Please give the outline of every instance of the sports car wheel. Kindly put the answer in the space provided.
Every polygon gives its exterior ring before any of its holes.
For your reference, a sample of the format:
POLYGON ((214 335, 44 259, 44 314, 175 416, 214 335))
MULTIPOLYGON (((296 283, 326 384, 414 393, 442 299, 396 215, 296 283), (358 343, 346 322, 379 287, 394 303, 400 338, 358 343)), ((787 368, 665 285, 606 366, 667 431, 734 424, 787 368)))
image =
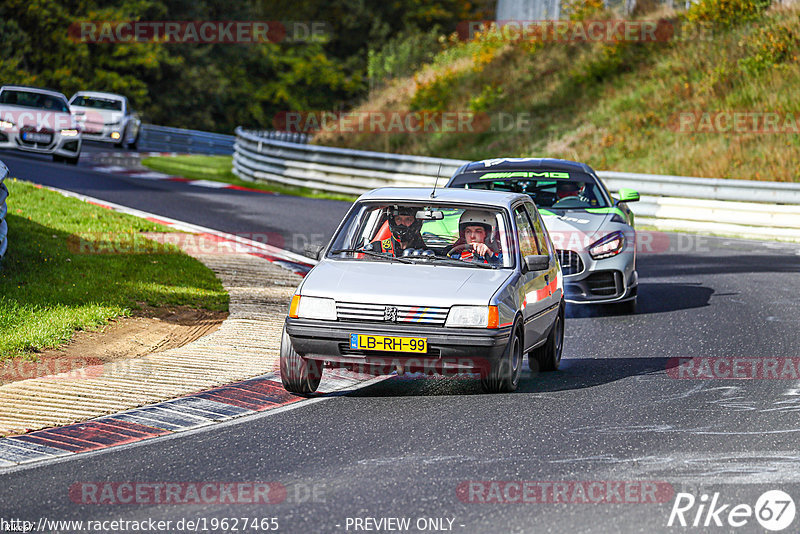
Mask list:
POLYGON ((303 358, 294 349, 284 326, 281 340, 280 355, 280 366, 281 378, 284 388, 289 392, 302 395, 308 395, 314 393, 319 386, 322 376, 322 362, 303 358))
POLYGON ((505 350, 501 358, 494 362, 490 362, 489 366, 481 374, 481 383, 483 390, 489 393, 498 393, 511 392, 516 390, 520 379, 523 360, 522 349, 522 341, 519 324, 515 323, 513 330, 505 350))
POLYGON ((563 349, 565 306, 562 302, 555 322, 544 345, 531 351, 528 356, 528 364, 531 371, 552 371, 558 369, 562 354, 563 349))

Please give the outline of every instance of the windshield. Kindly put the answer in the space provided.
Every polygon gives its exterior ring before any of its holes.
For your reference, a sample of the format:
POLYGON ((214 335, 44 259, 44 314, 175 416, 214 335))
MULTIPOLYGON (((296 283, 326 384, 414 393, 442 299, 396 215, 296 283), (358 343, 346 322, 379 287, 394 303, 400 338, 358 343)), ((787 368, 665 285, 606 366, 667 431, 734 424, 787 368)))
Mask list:
POLYGON ((534 171, 538 178, 531 178, 532 171, 514 171, 512 172, 487 172, 472 182, 465 184, 466 189, 484 189, 525 193, 529 195, 537 206, 541 208, 560 209, 567 210, 571 209, 602 208, 610 206, 609 200, 601 185, 590 175, 583 173, 534 171), (540 180, 538 175, 548 175, 540 180), (522 175, 518 177, 513 175, 522 175))
POLYGON ((122 111, 122 101, 120 100, 107 99, 95 97, 79 96, 72 100, 71 105, 96 109, 114 111, 122 111))
POLYGON ((347 259, 362 261, 396 261, 415 264, 443 264, 464 267, 505 268, 513 267, 514 263, 508 239, 508 225, 502 209, 486 207, 477 208, 433 203, 411 204, 361 203, 352 211, 336 236, 328 253, 328 258, 347 259))
POLYGON ((0 93, 0 104, 5 104, 40 109, 44 109, 52 111, 70 113, 66 100, 56 96, 33 92, 14 90, 5 90, 0 93))

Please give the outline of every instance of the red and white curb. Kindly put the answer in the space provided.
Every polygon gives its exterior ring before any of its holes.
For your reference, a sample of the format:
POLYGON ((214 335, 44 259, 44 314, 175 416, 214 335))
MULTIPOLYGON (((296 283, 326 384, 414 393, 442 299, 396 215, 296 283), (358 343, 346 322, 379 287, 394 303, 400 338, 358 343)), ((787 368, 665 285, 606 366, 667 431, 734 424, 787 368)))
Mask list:
MULTIPOLYGON (((194 394, 70 425, 0 439, 0 469, 8 469, 36 462, 71 456, 76 454, 139 442, 148 439, 191 430, 241 417, 271 410, 297 403, 308 402, 326 397, 316 397, 309 399, 291 394, 284 389, 277 374, 273 373, 194 394)), ((318 391, 321 395, 346 392, 365 387, 386 378, 338 369, 326 369, 318 391)))
POLYGON ((92 171, 138 179, 160 181, 180 182, 193 186, 214 189, 243 191, 250 192, 273 195, 277 193, 269 191, 215 181, 207 180, 194 180, 153 171, 131 169, 127 167, 118 165, 89 165, 82 167, 92 171))

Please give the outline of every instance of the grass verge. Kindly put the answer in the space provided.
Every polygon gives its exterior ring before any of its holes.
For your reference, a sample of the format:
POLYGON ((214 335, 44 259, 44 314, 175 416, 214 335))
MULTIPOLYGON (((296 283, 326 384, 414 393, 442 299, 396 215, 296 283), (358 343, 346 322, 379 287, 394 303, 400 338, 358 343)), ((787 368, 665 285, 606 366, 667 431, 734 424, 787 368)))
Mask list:
POLYGON ((219 181, 224 183, 288 195, 337 200, 352 202, 357 197, 348 195, 317 191, 308 188, 296 187, 275 183, 250 182, 242 180, 232 173, 232 156, 180 155, 182 156, 156 156, 143 159, 141 164, 156 171, 190 179, 219 181))
POLYGON ((142 236, 140 232, 169 232, 173 231, 161 225, 99 207, 12 179, 6 181, 10 191, 8 202, 9 248, 0 271, 0 361, 15 356, 26 355, 67 342, 76 330, 97 328, 113 317, 128 315, 142 303, 151 306, 183 305, 212 310, 227 311, 228 295, 212 271, 174 246, 158 244, 142 236), (90 249, 105 253, 87 253, 90 249), (99 243, 103 246, 80 246, 99 243))

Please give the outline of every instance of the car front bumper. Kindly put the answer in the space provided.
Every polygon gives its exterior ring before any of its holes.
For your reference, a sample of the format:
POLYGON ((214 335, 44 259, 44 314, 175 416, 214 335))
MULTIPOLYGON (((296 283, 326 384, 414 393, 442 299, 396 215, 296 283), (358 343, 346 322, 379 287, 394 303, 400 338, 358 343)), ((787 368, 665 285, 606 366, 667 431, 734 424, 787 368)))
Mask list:
POLYGON ((486 368, 490 363, 501 358, 506 347, 511 331, 510 327, 495 329, 451 328, 392 323, 383 324, 286 318, 286 329, 294 349, 297 353, 306 358, 331 362, 373 365, 406 365, 410 367, 438 365, 464 369, 486 368), (427 338, 427 353, 414 353, 350 349, 350 334, 357 334, 427 338))
POLYGON ((638 274, 635 268, 635 254, 626 249, 614 257, 594 261, 586 250, 578 251, 559 251, 564 277, 565 300, 570 303, 577 304, 598 304, 624 302, 636 298, 638 290, 638 274))
POLYGON ((43 154, 64 156, 65 157, 75 157, 80 154, 82 139, 80 135, 75 137, 64 137, 57 133, 53 133, 51 142, 47 143, 32 143, 23 141, 21 137, 21 133, 7 130, 0 130, 0 149, 14 149, 22 151, 43 154))

